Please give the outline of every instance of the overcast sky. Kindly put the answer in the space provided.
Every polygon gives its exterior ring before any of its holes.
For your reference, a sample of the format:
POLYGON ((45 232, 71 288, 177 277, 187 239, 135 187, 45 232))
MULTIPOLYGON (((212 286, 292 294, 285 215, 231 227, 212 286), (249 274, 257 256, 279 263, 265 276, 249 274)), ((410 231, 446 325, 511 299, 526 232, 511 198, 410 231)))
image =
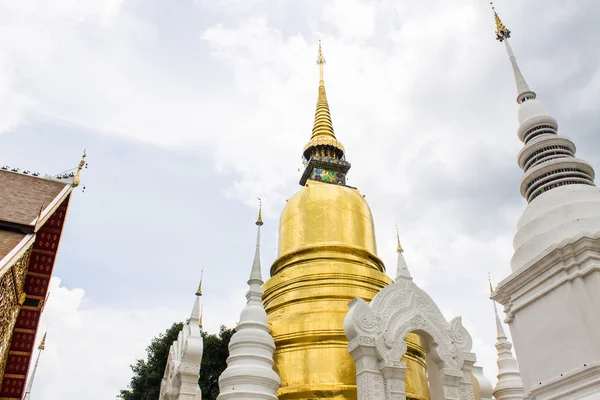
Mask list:
MULTIPOLYGON (((0 0, 0 163, 53 175, 77 165, 83 148, 87 148, 89 167, 82 175, 86 190, 75 190, 41 327, 50 325, 47 346, 40 363, 31 400, 110 399, 129 383, 131 363, 143 356, 150 339, 190 313, 202 266, 204 271, 204 321, 207 331, 216 332, 220 324, 234 326, 242 307, 253 254, 257 196, 264 198, 265 216, 262 257, 264 278, 276 256, 278 218, 286 199, 297 191, 302 148, 311 135, 319 72, 315 64, 318 39, 322 39, 326 60, 325 78, 335 131, 352 165, 348 183, 365 193, 375 218, 379 254, 394 275, 395 245, 394 221, 398 222, 407 260, 415 280, 435 300, 447 317, 461 315, 474 340, 474 349, 486 375, 495 383, 495 323, 487 286, 488 270, 496 283, 508 275, 516 222, 525 206, 518 189, 522 173, 515 162, 518 151, 516 89, 504 46, 494 41, 494 22, 487 0, 442 1, 358 0, 313 1, 219 0, 174 1, 160 0, 0 0)), ((529 2, 501 0, 495 6, 513 35, 511 42, 525 77, 560 125, 560 132, 574 140, 580 157, 600 167, 599 113, 600 70, 598 49, 600 10, 595 1, 533 0, 529 2)))

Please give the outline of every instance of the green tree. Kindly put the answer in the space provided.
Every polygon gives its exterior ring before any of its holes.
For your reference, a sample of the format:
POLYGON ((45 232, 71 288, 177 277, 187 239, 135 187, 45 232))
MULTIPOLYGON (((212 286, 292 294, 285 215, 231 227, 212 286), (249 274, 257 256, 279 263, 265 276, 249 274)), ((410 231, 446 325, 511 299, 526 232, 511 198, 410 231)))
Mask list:
POLYGON ((203 400, 215 400, 219 393, 218 378, 227 366, 226 361, 229 355, 228 347, 231 338, 236 330, 221 326, 218 335, 202 333, 204 340, 204 350, 201 365, 199 384, 202 392, 202 396, 203 400))
POLYGON ((118 398, 126 400, 158 400, 160 391, 160 386, 166 365, 170 347, 177 337, 183 326, 182 322, 174 323, 163 335, 162 333, 152 339, 151 343, 147 348, 147 360, 138 359, 135 365, 131 365, 133 376, 127 390, 121 390, 118 398))
MULTIPOLYGON (((153 338, 147 349, 147 360, 139 359, 131 368, 134 373, 127 390, 121 390, 117 398, 125 400, 159 400, 160 386, 166 365, 170 347, 177 337, 183 326, 182 322, 174 324, 162 334, 153 338)), ((235 331, 222 325, 217 335, 202 332, 204 343, 204 350, 201 365, 199 384, 201 388, 203 400, 215 400, 219 393, 218 382, 219 375, 226 369, 226 360, 229 354, 228 347, 231 337, 235 331)))

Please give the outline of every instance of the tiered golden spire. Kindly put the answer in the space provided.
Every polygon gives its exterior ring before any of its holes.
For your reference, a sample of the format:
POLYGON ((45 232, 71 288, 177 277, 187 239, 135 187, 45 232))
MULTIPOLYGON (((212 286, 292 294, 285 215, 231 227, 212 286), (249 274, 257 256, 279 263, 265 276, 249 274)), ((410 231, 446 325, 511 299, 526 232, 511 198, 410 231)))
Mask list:
POLYGON ((490 294, 494 293, 493 292, 493 287, 491 281, 491 274, 492 273, 488 272, 488 278, 490 294))
MULTIPOLYGON (((312 132, 311 139, 304 148, 305 154, 308 149, 320 146, 330 146, 340 151, 343 155, 344 149, 342 145, 335 137, 330 111, 327 99, 324 81, 324 70, 325 58, 323 54, 321 41, 319 40, 317 63, 319 70, 320 77, 318 91, 318 97, 313 128, 312 132)), ((305 158, 309 158, 306 153, 305 158)))
POLYGON ((203 326, 203 304, 202 304, 199 317, 199 327, 202 328, 203 326))

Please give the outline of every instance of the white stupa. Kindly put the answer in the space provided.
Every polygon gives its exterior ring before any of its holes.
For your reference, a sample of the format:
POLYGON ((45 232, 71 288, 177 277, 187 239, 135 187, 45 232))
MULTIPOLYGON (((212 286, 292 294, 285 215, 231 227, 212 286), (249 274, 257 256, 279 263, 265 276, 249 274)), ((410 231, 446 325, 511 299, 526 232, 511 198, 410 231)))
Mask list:
POLYGON ((511 261, 512 273, 500 283, 492 297, 504 307, 514 344, 527 399, 597 399, 600 392, 600 266, 600 190, 594 184, 595 172, 590 164, 575 157, 576 146, 571 139, 558 134, 558 123, 548 112, 524 79, 508 41, 510 33, 495 12, 497 39, 505 44, 517 84, 519 110, 518 115, 518 137, 525 144, 518 156, 518 163, 525 173, 521 181, 520 190, 528 204, 519 221, 513 244, 514 254, 511 261))
POLYGON ((275 345, 267 324, 267 317, 262 300, 263 292, 262 288, 263 283, 261 271, 260 256, 260 228, 263 224, 260 209, 257 221, 257 238, 255 255, 251 273, 248 281, 249 289, 246 295, 247 303, 241 313, 240 320, 236 327, 236 333, 232 336, 229 346, 229 356, 227 360, 227 367, 219 378, 220 393, 218 397, 219 400, 236 399, 262 399, 277 400, 276 394, 280 384, 280 379, 278 375, 273 369, 273 353, 275 349, 275 345))

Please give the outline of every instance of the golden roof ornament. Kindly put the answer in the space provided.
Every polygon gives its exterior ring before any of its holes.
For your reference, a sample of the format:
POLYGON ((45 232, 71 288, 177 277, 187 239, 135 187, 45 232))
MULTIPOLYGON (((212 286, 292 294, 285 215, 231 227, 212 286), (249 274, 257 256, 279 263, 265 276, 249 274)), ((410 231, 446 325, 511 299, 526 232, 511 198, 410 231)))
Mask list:
POLYGON ((509 38, 511 33, 510 30, 505 27, 495 9, 493 2, 490 2, 490 4, 494 13, 494 15, 496 26, 496 39, 501 42, 509 38))
POLYGON ((203 326, 203 304, 201 307, 199 319, 199 327, 202 328, 203 326))
POLYGON ((260 226, 263 225, 262 214, 262 199, 260 198, 258 198, 259 202, 259 208, 258 217, 256 223, 256 225, 260 226))
POLYGON ((82 157, 77 168, 77 170, 73 179, 73 183, 72 185, 73 187, 77 187, 80 183, 80 175, 81 171, 84 167, 87 168, 86 155, 86 148, 85 150, 84 148, 82 157))
POLYGON ((491 281, 491 274, 492 273, 488 272, 488 278, 490 294, 494 293, 493 292, 493 287, 491 281))

